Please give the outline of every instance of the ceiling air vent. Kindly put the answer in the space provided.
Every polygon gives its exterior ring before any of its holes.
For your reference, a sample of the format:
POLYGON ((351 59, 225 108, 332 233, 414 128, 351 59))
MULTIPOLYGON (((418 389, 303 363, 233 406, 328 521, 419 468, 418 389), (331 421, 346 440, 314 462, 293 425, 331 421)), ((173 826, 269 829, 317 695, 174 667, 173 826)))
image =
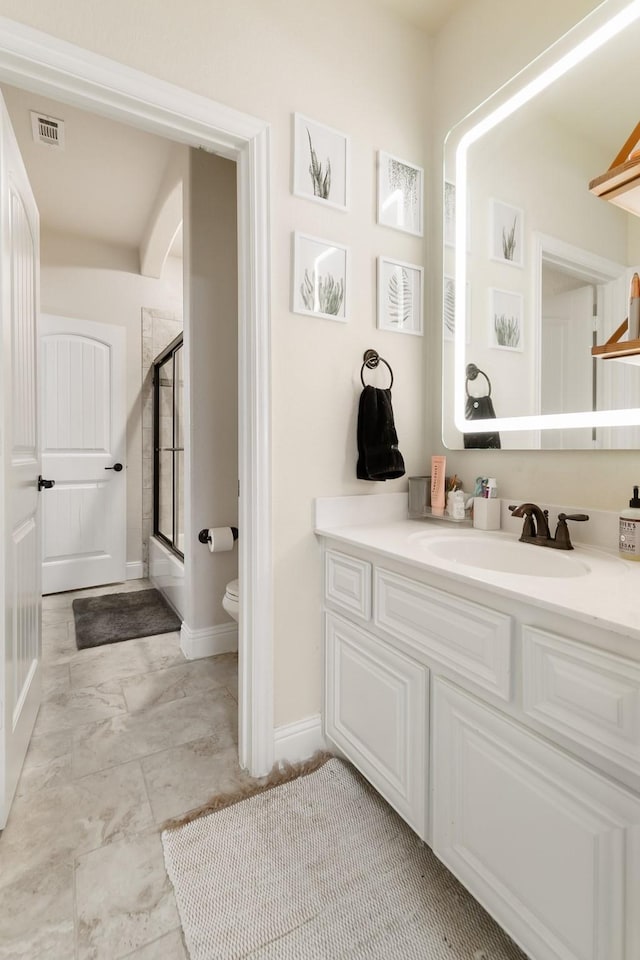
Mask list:
POLYGON ((31 116, 33 137, 36 142, 59 148, 64 148, 64 123, 63 121, 44 114, 31 111, 31 116))

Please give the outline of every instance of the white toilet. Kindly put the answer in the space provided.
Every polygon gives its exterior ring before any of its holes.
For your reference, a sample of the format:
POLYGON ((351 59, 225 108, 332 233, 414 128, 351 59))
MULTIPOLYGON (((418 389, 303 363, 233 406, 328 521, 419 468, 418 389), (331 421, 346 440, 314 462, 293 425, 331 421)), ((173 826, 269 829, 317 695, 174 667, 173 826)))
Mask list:
POLYGON ((227 584, 225 594, 222 601, 222 606, 231 617, 237 622, 239 618, 239 580, 235 579, 227 584))

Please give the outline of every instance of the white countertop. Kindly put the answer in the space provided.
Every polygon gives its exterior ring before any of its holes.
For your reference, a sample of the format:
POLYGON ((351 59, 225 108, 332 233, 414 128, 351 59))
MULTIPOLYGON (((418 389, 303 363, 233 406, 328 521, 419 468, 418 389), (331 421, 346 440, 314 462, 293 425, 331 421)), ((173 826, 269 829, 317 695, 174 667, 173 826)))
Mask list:
POLYGON ((535 605, 635 639, 640 640, 640 563, 620 559, 614 554, 577 544, 573 551, 563 551, 518 542, 518 538, 511 532, 487 532, 443 522, 425 522, 397 518, 398 512, 394 509, 395 519, 382 519, 378 522, 333 523, 319 511, 317 515, 315 534, 333 541, 374 551, 378 554, 451 579, 461 584, 482 585, 493 593, 535 605), (544 551, 556 559, 558 554, 565 555, 588 568, 588 572, 581 576, 559 577, 501 572, 468 565, 460 560, 443 559, 434 555, 429 548, 429 542, 460 537, 485 537, 517 544, 517 550, 537 552, 536 557, 544 551))

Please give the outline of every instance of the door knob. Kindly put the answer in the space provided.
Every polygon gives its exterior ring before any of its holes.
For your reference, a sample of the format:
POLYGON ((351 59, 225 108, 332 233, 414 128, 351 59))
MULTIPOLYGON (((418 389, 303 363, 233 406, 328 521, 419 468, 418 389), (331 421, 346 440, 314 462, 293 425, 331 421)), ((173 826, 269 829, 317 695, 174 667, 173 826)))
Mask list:
POLYGON ((113 465, 113 466, 103 468, 106 470, 114 470, 115 472, 119 472, 123 470, 123 464, 118 462, 113 465))
POLYGON ((38 489, 39 493, 43 489, 51 489, 55 484, 55 480, 49 480, 45 479, 39 474, 38 481, 38 489))

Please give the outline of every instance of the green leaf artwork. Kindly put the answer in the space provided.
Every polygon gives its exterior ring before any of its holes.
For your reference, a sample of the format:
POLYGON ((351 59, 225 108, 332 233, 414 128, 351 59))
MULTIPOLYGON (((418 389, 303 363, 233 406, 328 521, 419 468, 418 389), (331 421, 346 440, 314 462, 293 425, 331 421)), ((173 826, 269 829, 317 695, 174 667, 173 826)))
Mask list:
POLYGON ((337 316, 342 306, 344 298, 344 283, 343 279, 337 280, 330 274, 324 277, 313 274, 313 280, 306 268, 300 289, 300 293, 305 307, 311 312, 337 316))
POLYGON ((497 344, 502 347, 517 348, 520 341, 520 326, 518 316, 508 316, 504 313, 500 314, 494 314, 494 326, 497 344))
POLYGON ((311 162, 308 169, 312 180, 314 195, 323 199, 328 199, 330 194, 331 184, 331 162, 328 156, 325 170, 320 162, 314 149, 310 132, 308 128, 307 129, 311 162))
POLYGON ((403 205, 406 210, 412 210, 416 208, 418 203, 418 170, 393 158, 389 158, 388 165, 388 180, 391 190, 400 192, 402 199, 403 205))
POLYGON ((515 216, 511 227, 507 231, 507 227, 503 227, 502 232, 502 243, 503 255, 505 260, 514 261, 515 257, 517 242, 516 238, 517 216, 515 216))

